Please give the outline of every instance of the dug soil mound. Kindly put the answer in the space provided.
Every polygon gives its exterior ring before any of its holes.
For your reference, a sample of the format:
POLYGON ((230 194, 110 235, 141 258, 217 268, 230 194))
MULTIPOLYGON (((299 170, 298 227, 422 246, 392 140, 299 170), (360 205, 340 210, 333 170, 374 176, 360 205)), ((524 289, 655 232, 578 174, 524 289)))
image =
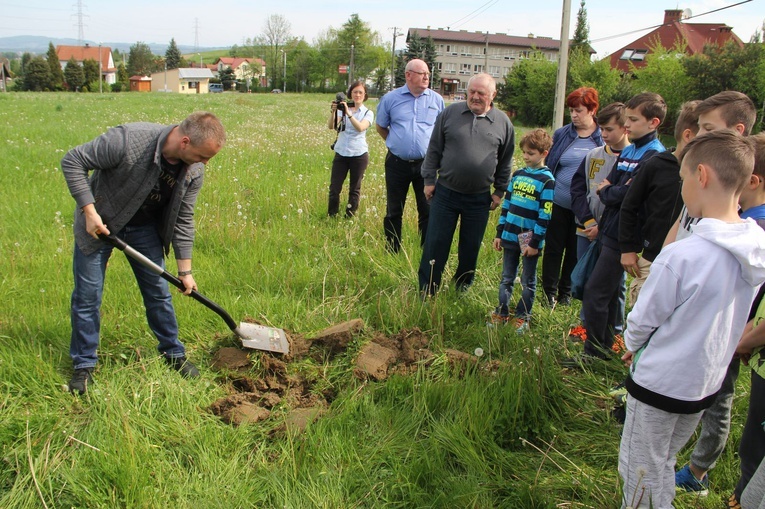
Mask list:
MULTIPOLYGON (((213 356, 212 368, 220 373, 229 394, 215 401, 209 410, 228 424, 239 425, 259 422, 271 418, 276 421, 274 431, 301 430, 324 413, 335 396, 332 390, 318 391, 314 380, 289 369, 290 363, 310 355, 314 359, 327 358, 346 351, 364 327, 363 321, 358 319, 329 327, 308 340, 291 332, 287 334, 290 346, 289 355, 279 356, 270 353, 231 347, 220 348, 213 356)), ((435 357, 429 348, 430 338, 417 328, 403 330, 392 336, 377 334, 359 350, 355 360, 354 375, 361 380, 383 381, 393 374, 409 375, 422 366, 428 367, 435 357)), ((447 350, 445 355, 451 364, 465 367, 477 364, 475 356, 454 350, 447 350)))

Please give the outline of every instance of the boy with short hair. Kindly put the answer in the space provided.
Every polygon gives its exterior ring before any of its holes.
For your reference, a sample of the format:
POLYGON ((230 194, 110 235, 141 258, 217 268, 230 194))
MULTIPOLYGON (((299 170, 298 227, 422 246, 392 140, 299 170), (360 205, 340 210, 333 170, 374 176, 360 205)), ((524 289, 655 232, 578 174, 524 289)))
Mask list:
POLYGON ((698 115, 696 108, 701 101, 686 101, 682 106, 675 125, 674 135, 677 145, 674 150, 660 153, 648 160, 633 180, 622 204, 619 227, 619 240, 622 268, 633 277, 629 290, 630 303, 634 306, 641 288, 648 276, 651 264, 661 250, 667 234, 678 217, 683 205, 680 195, 681 183, 678 175, 680 167, 678 156, 689 141, 695 137, 698 130, 698 115))
POLYGON ((555 179, 549 169, 545 166, 544 161, 552 145, 552 137, 543 129, 534 129, 523 136, 519 144, 526 167, 516 171, 513 175, 503 202, 493 246, 496 251, 503 251, 503 268, 499 291, 499 305, 492 314, 492 323, 507 323, 511 320, 509 307, 520 258, 523 262, 521 278, 522 294, 515 308, 515 322, 516 332, 520 334, 525 333, 529 328, 536 288, 536 268, 540 253, 544 246, 544 240, 552 209, 555 179))
POLYGON ((580 368, 599 359, 607 359, 614 343, 615 303, 618 298, 624 275, 621 263, 618 239, 619 215, 622 202, 634 177, 644 162, 657 153, 666 150, 658 139, 657 129, 666 116, 666 104, 659 94, 645 92, 636 95, 627 102, 625 127, 632 143, 621 152, 617 164, 606 179, 598 185, 596 192, 605 206, 599 227, 599 238, 601 242, 601 251, 592 273, 585 286, 583 304, 585 325, 587 337, 583 354, 560 361, 563 367, 580 368))
MULTIPOLYGON (((625 105, 619 101, 608 105, 598 112, 597 121, 601 129, 601 135, 605 145, 591 150, 585 157, 572 178, 570 191, 572 200, 572 210, 579 226, 577 230, 577 257, 581 258, 598 235, 598 225, 605 207, 596 193, 597 187, 609 174, 616 164, 621 151, 630 144, 625 126, 625 105)), ((617 303, 617 310, 612 313, 616 319, 613 325, 615 332, 621 334, 623 327, 624 305, 624 292, 622 288, 617 303)), ((582 324, 569 330, 569 337, 573 340, 586 341, 586 330, 582 324)), ((583 309, 580 313, 580 322, 584 322, 583 309)))
POLYGON ((675 493, 674 472, 675 456, 691 436, 704 410, 714 401, 745 324, 748 311, 759 285, 765 281, 765 232, 754 222, 740 219, 737 211, 739 198, 750 177, 754 159, 754 149, 751 142, 728 130, 699 135, 687 145, 681 162, 682 196, 691 216, 701 218, 690 237, 665 247, 654 261, 651 272, 642 291, 644 298, 638 300, 629 316, 625 339, 627 351, 622 358, 631 369, 625 386, 628 390, 627 413, 619 452, 619 471, 624 483, 622 506, 671 508, 675 493))
MULTIPOLYGON (((709 479, 707 473, 714 467, 726 444, 730 428, 730 418, 736 381, 739 373, 739 359, 732 359, 721 388, 714 402, 704 413, 701 420, 701 430, 688 463, 676 473, 676 484, 678 488, 704 496, 708 493, 709 479)), ((756 109, 753 102, 744 94, 734 91, 726 91, 714 95, 704 100, 695 108, 699 116, 699 134, 727 128, 743 136, 748 136, 754 124, 756 116, 756 109)), ((699 219, 690 216, 684 206, 680 217, 668 234, 665 244, 690 236, 693 227, 699 219)))

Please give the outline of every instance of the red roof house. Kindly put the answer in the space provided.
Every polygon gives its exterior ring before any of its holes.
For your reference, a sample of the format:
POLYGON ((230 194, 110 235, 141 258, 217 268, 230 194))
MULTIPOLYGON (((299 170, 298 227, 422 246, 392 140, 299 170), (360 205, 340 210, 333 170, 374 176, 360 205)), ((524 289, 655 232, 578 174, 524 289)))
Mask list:
POLYGON ((630 72, 630 63, 639 68, 645 66, 645 58, 650 51, 650 47, 659 43, 666 48, 673 48, 678 41, 685 45, 687 54, 692 55, 701 52, 706 44, 712 44, 721 46, 731 40, 742 48, 743 44, 740 38, 733 33, 732 28, 723 23, 688 23, 683 21, 683 10, 665 10, 664 23, 647 34, 617 50, 610 57, 611 68, 616 68, 623 72, 630 72))
POLYGON ((101 69, 102 77, 107 84, 112 84, 116 82, 116 68, 112 56, 111 48, 104 46, 91 46, 87 44, 84 46, 74 46, 60 45, 56 47, 56 51, 62 70, 64 69, 69 60, 73 57, 81 65, 86 60, 91 59, 97 62, 101 61, 101 69))

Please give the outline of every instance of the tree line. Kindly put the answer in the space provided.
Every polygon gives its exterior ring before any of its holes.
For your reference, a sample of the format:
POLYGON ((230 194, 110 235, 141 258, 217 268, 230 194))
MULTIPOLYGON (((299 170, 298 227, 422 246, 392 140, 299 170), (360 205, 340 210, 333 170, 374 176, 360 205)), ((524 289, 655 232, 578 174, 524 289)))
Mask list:
MULTIPOLYGON (((609 58, 592 62, 588 51, 574 47, 571 52, 567 80, 567 92, 586 85, 597 89, 603 106, 615 101, 624 102, 637 93, 648 91, 660 94, 667 103, 667 115, 662 128, 663 132, 671 133, 681 106, 686 101, 705 98, 725 90, 737 90, 749 96, 758 107, 758 130, 765 130, 765 44, 759 31, 754 34, 749 43, 741 47, 731 41, 722 46, 706 45, 701 53, 688 55, 682 42, 669 49, 657 43, 648 52, 644 67, 637 67, 630 63, 631 71, 627 74, 611 68, 609 58)), ((549 125, 552 118, 558 64, 536 54, 515 64, 505 78, 505 83, 498 86, 497 102, 523 125, 549 125)))

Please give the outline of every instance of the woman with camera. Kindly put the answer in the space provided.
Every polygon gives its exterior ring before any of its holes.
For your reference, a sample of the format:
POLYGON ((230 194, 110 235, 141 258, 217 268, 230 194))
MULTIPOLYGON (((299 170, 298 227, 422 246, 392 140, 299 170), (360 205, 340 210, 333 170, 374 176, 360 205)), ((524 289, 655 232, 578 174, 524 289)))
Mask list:
POLYGON ((338 100, 331 102, 331 114, 328 121, 328 127, 337 131, 337 140, 332 146, 335 154, 332 166, 329 191, 328 215, 332 217, 337 215, 339 211, 340 193, 346 177, 350 172, 349 195, 346 216, 350 217, 354 216, 359 206, 361 182, 369 162, 368 146, 366 139, 366 131, 372 124, 374 117, 373 112, 366 108, 363 104, 367 97, 367 88, 363 81, 355 81, 349 88, 348 94, 351 100, 347 103, 342 93, 338 93, 338 100))

